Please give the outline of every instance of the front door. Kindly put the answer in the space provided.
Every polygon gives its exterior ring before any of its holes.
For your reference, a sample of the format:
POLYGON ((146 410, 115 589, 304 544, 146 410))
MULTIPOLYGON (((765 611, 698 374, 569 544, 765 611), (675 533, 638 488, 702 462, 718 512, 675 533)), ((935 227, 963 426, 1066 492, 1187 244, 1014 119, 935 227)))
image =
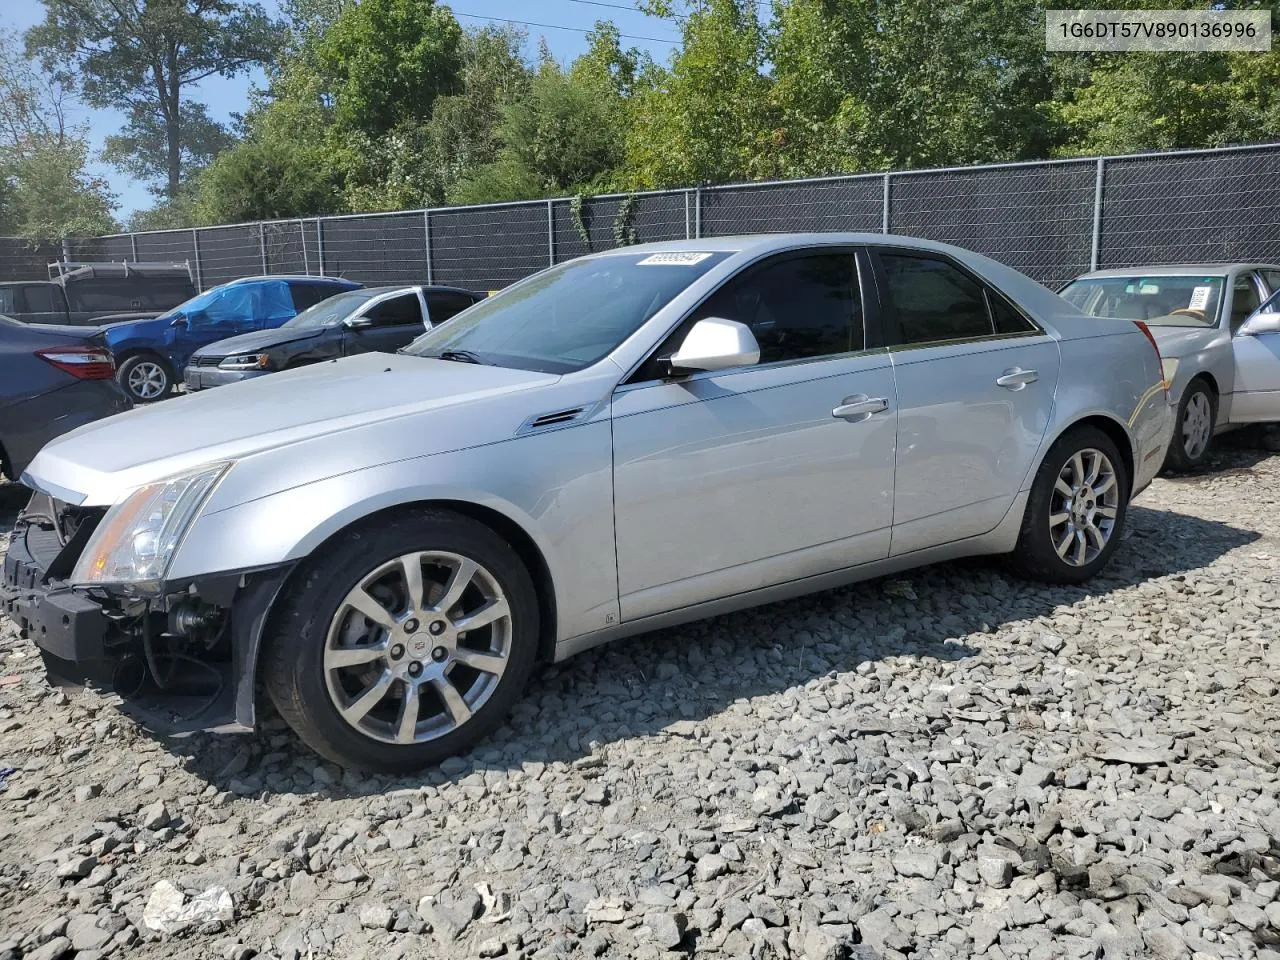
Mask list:
POLYGON ((896 399, 890 360, 877 342, 868 343, 858 272, 852 250, 782 256, 748 269, 711 296, 654 355, 670 355, 696 319, 715 316, 748 324, 762 347, 759 365, 665 380, 652 362, 616 392, 613 402, 615 516, 621 616, 626 621, 886 557, 892 516, 896 399))
POLYGON ((421 301, 415 289, 378 302, 364 311, 356 320, 356 325, 346 328, 343 339, 345 354, 370 352, 394 352, 425 332, 421 301))
MULTIPOLYGON (((1230 421, 1240 423, 1280 421, 1280 332, 1262 332, 1245 336, 1239 332, 1244 323, 1259 307, 1259 296, 1253 278, 1247 274, 1239 276, 1233 285, 1229 312, 1234 370, 1234 384, 1228 415, 1230 421)), ((1270 311, 1280 308, 1280 301, 1272 299, 1265 308, 1270 311)))
POLYGON ((899 397, 893 544, 894 555, 986 533, 1003 519, 1032 467, 1050 419, 1060 363, 1058 345, 1009 302, 948 258, 916 251, 881 249, 877 255, 886 323, 899 397))

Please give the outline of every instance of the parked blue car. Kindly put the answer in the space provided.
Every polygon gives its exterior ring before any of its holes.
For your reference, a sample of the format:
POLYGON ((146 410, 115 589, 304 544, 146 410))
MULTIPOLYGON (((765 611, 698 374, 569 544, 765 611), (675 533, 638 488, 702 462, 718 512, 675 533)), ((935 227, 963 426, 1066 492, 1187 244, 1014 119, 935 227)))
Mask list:
POLYGON ((168 395, 192 354, 202 346, 243 333, 278 327, 306 308, 340 292, 361 288, 362 284, 335 278, 296 276, 249 277, 211 288, 156 318, 114 324, 103 328, 103 340, 115 358, 118 383, 135 403, 154 402, 168 395))

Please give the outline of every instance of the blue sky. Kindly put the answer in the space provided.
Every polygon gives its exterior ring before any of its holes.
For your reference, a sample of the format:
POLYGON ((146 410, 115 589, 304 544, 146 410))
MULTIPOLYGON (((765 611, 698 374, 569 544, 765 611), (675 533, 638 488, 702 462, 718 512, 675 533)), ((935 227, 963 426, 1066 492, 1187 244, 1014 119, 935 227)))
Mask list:
MULTIPOLYGON (((504 18, 572 28, 576 30, 529 26, 529 54, 536 52, 538 36, 544 36, 556 58, 567 62, 585 49, 585 35, 577 30, 590 29, 598 19, 612 20, 622 33, 643 37, 676 39, 677 31, 673 24, 653 19, 633 9, 616 9, 608 4, 630 7, 629 0, 601 0, 598 4, 579 0, 458 0, 450 5, 464 27, 478 26, 490 18, 504 18)), ((263 79, 259 71, 228 79, 213 76, 196 87, 195 98, 205 102, 214 118, 226 122, 232 113, 243 112, 251 85, 263 79)), ((93 171, 107 179, 119 199, 118 217, 123 221, 133 210, 148 206, 154 201, 146 187, 105 164, 96 163, 93 171)), ((0 27, 22 31, 43 19, 44 11, 41 2, 7 4, 0 14, 0 27)), ((100 151, 104 137, 118 130, 124 120, 118 112, 106 110, 92 111, 85 108, 81 116, 88 122, 93 151, 100 151)), ((624 44, 648 50, 657 60, 665 62, 675 44, 624 38, 624 44)), ((268 9, 275 9, 274 0, 264 0, 268 9)))

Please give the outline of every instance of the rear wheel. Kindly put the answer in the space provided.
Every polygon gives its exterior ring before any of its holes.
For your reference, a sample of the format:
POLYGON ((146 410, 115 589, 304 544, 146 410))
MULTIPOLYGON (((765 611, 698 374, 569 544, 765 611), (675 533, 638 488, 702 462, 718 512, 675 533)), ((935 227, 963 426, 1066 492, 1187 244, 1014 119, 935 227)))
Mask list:
POLYGON ((1089 579, 1103 568, 1118 545, 1127 511, 1130 481, 1123 458, 1112 439, 1096 427, 1080 426, 1069 431, 1053 444, 1041 465, 1031 489, 1017 546, 1010 559, 1015 571, 1027 577, 1053 583, 1077 583, 1089 579))
POLYGON ((428 510, 343 536, 304 569, 285 599, 264 653, 264 681, 274 704, 298 735, 321 755, 347 766, 394 773, 416 770, 466 749, 499 725, 526 683, 535 659, 540 623, 532 580, 516 552, 493 531, 475 520, 445 511, 428 510))
POLYGON ((1184 471, 1197 469, 1205 463, 1212 445, 1213 430, 1217 414, 1217 395, 1204 379, 1196 378, 1189 383, 1179 403, 1176 420, 1176 426, 1166 459, 1165 466, 1171 469, 1184 471))
POLYGON ((125 359, 117 369, 116 377, 119 384, 134 403, 150 403, 166 397, 172 388, 173 378, 167 363, 158 357, 147 354, 135 354, 125 359))

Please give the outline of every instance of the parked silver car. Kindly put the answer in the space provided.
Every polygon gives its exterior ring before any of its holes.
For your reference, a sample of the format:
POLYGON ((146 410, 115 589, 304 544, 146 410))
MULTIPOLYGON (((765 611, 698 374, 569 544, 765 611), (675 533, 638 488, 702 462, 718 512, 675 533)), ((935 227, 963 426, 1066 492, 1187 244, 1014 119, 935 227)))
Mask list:
POLYGON ((1160 265, 1099 271, 1079 277, 1062 290, 1062 296, 1085 312, 1095 316, 1145 322, 1160 348, 1176 411, 1175 441, 1170 446, 1167 465, 1175 469, 1191 469, 1202 464, 1210 451, 1213 435, 1238 425, 1280 420, 1280 321, 1273 309, 1265 318, 1259 304, 1280 290, 1280 265, 1242 264, 1160 265))
POLYGON ((50 443, 23 476, 39 504, 14 534, 5 569, 8 608, 57 669, 110 674, 118 689, 156 683, 191 694, 194 716, 167 729, 253 727, 256 678, 300 736, 323 755, 354 767, 407 771, 462 750, 500 723, 540 658, 559 659, 618 637, 967 554, 1010 554, 1016 571, 1053 582, 1081 582, 1102 568, 1119 542, 1130 498, 1152 480, 1173 429, 1157 350, 1138 326, 1087 317, 1021 273, 948 245, 879 235, 816 234, 694 240, 620 249, 561 264, 522 281, 422 336, 398 355, 358 355, 139 410, 50 443), (50 547, 40 524, 61 532, 50 547))

